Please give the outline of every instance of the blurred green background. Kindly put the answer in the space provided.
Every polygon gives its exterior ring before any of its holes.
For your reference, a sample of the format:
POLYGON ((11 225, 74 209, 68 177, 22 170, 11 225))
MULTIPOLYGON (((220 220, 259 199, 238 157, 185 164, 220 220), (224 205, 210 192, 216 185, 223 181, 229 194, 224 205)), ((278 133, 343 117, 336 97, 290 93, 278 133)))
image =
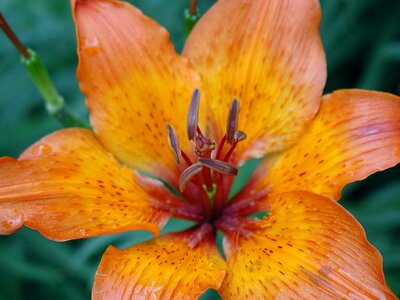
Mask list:
MULTIPOLYGON (((325 93, 340 88, 365 88, 400 94, 400 0, 321 0, 323 15, 321 31, 328 62, 328 80, 325 93)), ((122 248, 152 237, 144 232, 133 232, 65 243, 48 241, 32 230, 24 229, 16 234, 0 238, 0 299, 89 299, 93 276, 102 254, 110 243, 122 248)), ((75 74, 77 61, 75 35, 69 7, 69 1, 51 0, 1 0, 0 9, 24 43, 38 52, 48 67, 57 87, 73 110, 82 117, 88 117, 83 98, 79 91, 75 74)), ((395 167, 348 186, 341 203, 355 215, 365 228, 369 241, 382 253, 387 282, 396 294, 400 296, 400 167, 395 167)), ((18 156, 24 149, 41 137, 60 128, 59 124, 45 112, 42 101, 19 62, 20 57, 1 33, 0 35, 0 155, 18 156)), ((137 0, 131 2, 142 9, 144 13, 158 21, 171 32, 171 37, 178 50, 182 49, 183 41, 182 13, 188 2, 180 0, 137 0)), ((188 225, 178 221, 171 221, 166 230, 174 230, 188 225)), ((203 12, 212 4, 213 0, 198 0, 203 12)), ((209 292, 204 298, 214 299, 217 295, 209 292)))

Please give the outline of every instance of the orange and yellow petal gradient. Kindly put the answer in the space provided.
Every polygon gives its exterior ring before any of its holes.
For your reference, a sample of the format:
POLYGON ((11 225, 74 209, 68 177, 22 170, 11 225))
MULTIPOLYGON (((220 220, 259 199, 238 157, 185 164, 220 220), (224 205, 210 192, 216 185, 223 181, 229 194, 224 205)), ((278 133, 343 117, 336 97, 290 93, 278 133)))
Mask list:
POLYGON ((287 0, 275 1, 219 0, 201 19, 193 30, 184 48, 183 55, 189 58, 202 77, 203 83, 203 90, 207 98, 209 125, 208 132, 220 138, 225 131, 227 115, 230 101, 234 98, 240 99, 239 129, 245 132, 249 138, 239 145, 236 157, 243 160, 254 157, 261 157, 270 152, 281 150, 294 142, 304 130, 317 112, 326 78, 326 63, 319 32, 319 27, 321 16, 319 1, 297 1, 287 0))
POLYGON ((104 299, 196 299, 209 288, 219 289, 225 275, 226 264, 217 249, 212 238, 208 236, 204 237, 197 245, 192 245, 193 239, 193 230, 179 233, 165 235, 125 250, 119 250, 111 246, 104 255, 96 274, 92 294, 93 300, 104 299))
POLYGON ((137 229, 149 230, 154 234, 158 234, 159 230, 166 222, 168 214, 156 208, 149 202, 154 200, 142 190, 136 182, 133 171, 119 164, 113 156, 101 146, 92 132, 84 129, 65 129, 54 133, 40 140, 25 151, 18 160, 7 157, 0 159, 0 234, 8 234, 12 233, 24 225, 37 230, 49 239, 60 241, 82 238, 137 229))
POLYGON ((293 190, 306 190, 337 199, 340 198, 341 191, 345 185, 351 182, 362 179, 375 172, 389 168, 400 162, 400 97, 384 93, 361 90, 340 90, 324 97, 322 102, 320 111, 310 127, 295 146, 284 152, 267 159, 267 174, 263 179, 265 185, 274 192, 283 192, 293 190))
POLYGON ((154 21, 144 16, 139 10, 127 3, 111 0, 72 0, 72 9, 77 31, 79 62, 77 73, 81 89, 86 98, 94 131, 106 148, 113 153, 118 159, 132 167, 145 171, 169 181, 174 181, 173 171, 177 169, 175 160, 168 145, 166 124, 172 124, 181 140, 182 148, 186 151, 186 115, 193 90, 200 87, 199 76, 194 72, 186 59, 177 55, 173 46, 170 42, 168 32, 154 21))
POLYGON ((328 198, 307 192, 291 192, 273 196, 269 200, 270 208, 269 217, 262 220, 255 226, 247 237, 232 233, 226 236, 224 245, 228 258, 228 266, 227 275, 219 291, 224 299, 396 299, 385 283, 382 267, 382 260, 379 252, 368 243, 361 225, 337 203, 328 198))

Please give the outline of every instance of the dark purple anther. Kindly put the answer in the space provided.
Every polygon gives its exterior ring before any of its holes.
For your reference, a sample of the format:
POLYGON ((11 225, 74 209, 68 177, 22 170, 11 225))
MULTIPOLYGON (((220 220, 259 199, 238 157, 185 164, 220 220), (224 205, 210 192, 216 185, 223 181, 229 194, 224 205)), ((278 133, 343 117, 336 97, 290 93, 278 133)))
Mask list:
POLYGON ((238 172, 238 169, 234 167, 230 164, 219 160, 203 158, 199 158, 198 162, 204 166, 223 174, 232 175, 236 176, 238 172))
POLYGON ((199 89, 195 89, 192 95, 188 113, 187 118, 187 132, 188 138, 189 140, 193 140, 196 134, 196 132, 198 124, 199 106, 200 95, 200 91, 199 89))
POLYGON ((178 164, 180 164, 181 158, 181 149, 179 143, 178 137, 175 131, 172 126, 168 124, 166 127, 167 127, 168 135, 168 142, 173 152, 175 157, 178 164))
POLYGON ((238 142, 242 141, 247 138, 247 135, 243 132, 239 130, 235 132, 234 137, 234 142, 238 142))
POLYGON ((186 169, 182 172, 179 181, 179 188, 181 192, 183 192, 185 188, 187 183, 196 175, 202 170, 202 165, 199 163, 195 163, 186 169))
POLYGON ((234 141, 234 136, 238 126, 238 122, 239 104, 239 100, 237 99, 233 99, 230 105, 227 121, 227 125, 226 138, 227 143, 232 144, 234 141))

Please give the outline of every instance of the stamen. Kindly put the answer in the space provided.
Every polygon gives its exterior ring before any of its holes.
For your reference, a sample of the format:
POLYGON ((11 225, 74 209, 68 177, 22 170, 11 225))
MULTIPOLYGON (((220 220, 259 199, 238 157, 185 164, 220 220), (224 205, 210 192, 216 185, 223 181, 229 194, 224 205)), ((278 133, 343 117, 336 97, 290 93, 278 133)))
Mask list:
POLYGON ((198 162, 203 165, 211 169, 223 174, 232 175, 236 176, 238 172, 238 169, 234 167, 230 164, 219 160, 203 158, 199 158, 198 162))
POLYGON ((227 121, 227 125, 226 138, 227 143, 232 144, 234 140, 234 136, 236 131, 237 131, 238 122, 239 104, 239 100, 237 99, 233 99, 230 105, 227 121))
POLYGON ((216 141, 204 135, 198 124, 200 99, 200 90, 195 89, 191 98, 187 115, 187 136, 190 141, 194 142, 194 151, 197 156, 196 161, 192 161, 190 157, 180 148, 179 140, 175 130, 171 125, 167 124, 168 138, 168 142, 174 154, 178 164, 182 163, 188 166, 181 174, 179 180, 179 188, 181 195, 184 199, 190 199, 190 203, 195 204, 197 209, 202 209, 204 214, 204 220, 211 220, 222 212, 228 201, 228 194, 234 178, 238 173, 238 169, 233 166, 229 161, 238 143, 246 139, 246 134, 238 129, 239 99, 233 99, 230 104, 227 121, 227 130, 217 147, 216 141))
POLYGON ((246 139, 247 137, 247 135, 243 132, 239 130, 235 132, 234 137, 234 142, 240 142, 246 139))
POLYGON ((238 143, 239 142, 234 142, 233 144, 225 155, 224 159, 223 160, 224 162, 228 162, 234 150, 235 150, 238 143))
POLYGON ((167 127, 168 135, 168 141, 169 145, 173 152, 175 157, 178 164, 180 164, 181 158, 181 149, 179 143, 178 137, 175 131, 172 126, 168 124, 166 127, 167 127))
POLYGON ((187 132, 188 138, 189 140, 193 140, 195 138, 198 125, 199 105, 200 95, 200 91, 199 89, 195 89, 192 95, 190 104, 187 117, 187 132))
POLYGON ((232 154, 236 148, 237 144, 241 141, 242 141, 247 138, 247 136, 244 132, 240 131, 236 131, 234 137, 234 142, 226 154, 223 160, 224 162, 228 162, 232 154))
POLYGON ((185 188, 187 183, 196 175, 202 171, 202 165, 199 163, 195 163, 186 169, 182 172, 179 181, 179 187, 181 192, 183 192, 185 188))

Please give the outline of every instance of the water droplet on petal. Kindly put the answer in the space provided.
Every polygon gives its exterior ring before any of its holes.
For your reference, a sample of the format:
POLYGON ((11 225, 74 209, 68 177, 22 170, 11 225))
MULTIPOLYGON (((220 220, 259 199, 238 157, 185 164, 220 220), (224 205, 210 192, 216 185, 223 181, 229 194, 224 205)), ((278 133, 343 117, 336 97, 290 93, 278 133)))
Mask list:
POLYGON ((79 229, 79 233, 83 236, 87 236, 87 231, 84 229, 79 229))
POLYGON ((46 156, 52 153, 52 148, 48 145, 44 144, 39 146, 39 155, 44 156, 46 156))
POLYGON ((93 38, 84 38, 83 41, 82 47, 84 52, 90 55, 94 55, 98 53, 100 49, 100 41, 95 37, 91 37, 93 38))

